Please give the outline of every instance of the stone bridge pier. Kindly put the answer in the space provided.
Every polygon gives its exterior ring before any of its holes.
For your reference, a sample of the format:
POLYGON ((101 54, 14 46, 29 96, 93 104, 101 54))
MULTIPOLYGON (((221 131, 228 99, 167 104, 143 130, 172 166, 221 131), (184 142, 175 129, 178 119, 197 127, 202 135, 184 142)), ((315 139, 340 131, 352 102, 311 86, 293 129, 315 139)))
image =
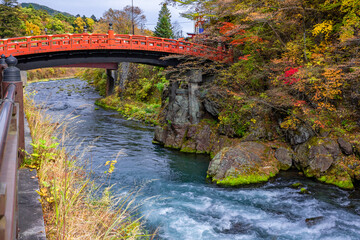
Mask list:
POLYGON ((156 126, 154 141, 167 147, 170 147, 178 149, 182 148, 185 138, 195 130, 197 124, 199 124, 202 119, 211 116, 207 110, 204 99, 207 90, 205 86, 214 79, 214 75, 203 74, 202 70, 198 69, 192 69, 184 72, 175 71, 167 75, 167 77, 170 81, 168 89, 164 91, 162 98, 163 98, 162 111, 160 114, 162 126, 156 126), (168 98, 168 101, 163 101, 168 98))

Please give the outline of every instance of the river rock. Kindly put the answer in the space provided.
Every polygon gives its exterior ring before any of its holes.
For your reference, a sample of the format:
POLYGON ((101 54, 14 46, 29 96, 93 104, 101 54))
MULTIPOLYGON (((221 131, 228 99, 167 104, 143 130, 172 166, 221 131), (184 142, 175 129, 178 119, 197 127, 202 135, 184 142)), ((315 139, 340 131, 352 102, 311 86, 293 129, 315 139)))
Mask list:
POLYGON ((312 226, 320 224, 323 220, 324 221, 325 218, 323 216, 319 216, 317 217, 309 218, 305 219, 305 222, 308 227, 312 227, 312 226))
POLYGON ((279 172, 280 164, 274 156, 274 151, 269 147, 264 144, 253 142, 243 142, 235 146, 223 148, 211 161, 208 170, 208 177, 218 184, 223 185, 233 186, 245 184, 257 183, 266 181, 271 177, 275 176, 279 172))
POLYGON ((309 178, 315 175, 319 175, 319 173, 324 172, 329 169, 332 164, 341 154, 339 146, 334 140, 327 138, 323 138, 313 137, 311 140, 303 144, 302 144, 295 148, 296 153, 297 157, 295 158, 295 162, 301 169, 306 169, 305 173, 309 178))
POLYGON ((338 161, 332 165, 325 173, 321 173, 321 176, 316 178, 320 181, 329 184, 335 185, 341 188, 346 189, 353 189, 354 187, 352 181, 352 179, 348 171, 348 169, 342 161, 338 161))
POLYGON ((164 144, 165 143, 166 135, 166 129, 164 129, 164 128, 160 126, 156 126, 155 129, 154 137, 154 141, 160 143, 160 144, 164 144))
POLYGON ((206 121, 202 121, 202 122, 196 125, 193 125, 189 126, 187 131, 186 138, 181 148, 182 153, 183 152, 187 152, 206 153, 210 153, 213 146, 213 144, 217 142, 218 136, 216 132, 216 126, 214 126, 214 124, 209 125, 206 121))
POLYGON ((165 142, 164 140, 165 147, 180 149, 184 140, 186 132, 188 125, 175 124, 171 124, 171 126, 167 128, 165 142))
POLYGON ((275 151, 275 158, 280 162, 281 166, 281 170, 288 170, 292 165, 292 159, 293 153, 289 150, 285 148, 281 147, 275 151))
POLYGON ((349 155, 353 154, 353 148, 351 144, 343 139, 344 138, 339 137, 341 138, 338 138, 338 143, 340 147, 340 148, 345 155, 349 155))

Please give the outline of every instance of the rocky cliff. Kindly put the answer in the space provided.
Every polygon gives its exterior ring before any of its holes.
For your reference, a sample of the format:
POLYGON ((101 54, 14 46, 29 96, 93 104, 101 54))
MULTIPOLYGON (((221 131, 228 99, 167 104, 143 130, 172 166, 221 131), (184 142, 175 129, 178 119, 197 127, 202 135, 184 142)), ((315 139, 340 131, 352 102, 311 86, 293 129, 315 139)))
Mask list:
MULTIPOLYGON (((315 131, 304 122, 299 121, 296 128, 283 129, 281 124, 284 120, 285 116, 286 103, 280 99, 278 105, 270 104, 262 97, 247 96, 232 92, 216 84, 217 78, 213 71, 207 71, 196 69, 177 69, 168 73, 167 77, 170 81, 170 85, 163 92, 162 110, 160 114, 160 121, 161 125, 156 127, 154 141, 167 147, 178 149, 183 152, 206 153, 211 155, 212 159, 209 165, 208 176, 216 184, 234 186, 238 185, 263 182, 274 176, 281 170, 296 168, 308 177, 313 177, 320 181, 348 189, 354 188, 353 183, 360 179, 360 162, 357 156, 359 152, 354 144, 344 138, 330 132, 315 131)), ((273 90, 269 89, 267 93, 271 95, 273 90)))

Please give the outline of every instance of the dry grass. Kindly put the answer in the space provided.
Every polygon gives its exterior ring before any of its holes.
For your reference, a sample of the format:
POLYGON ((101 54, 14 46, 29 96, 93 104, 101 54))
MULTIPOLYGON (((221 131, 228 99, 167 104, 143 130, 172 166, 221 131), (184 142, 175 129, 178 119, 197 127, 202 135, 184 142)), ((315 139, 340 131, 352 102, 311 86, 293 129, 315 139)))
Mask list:
POLYGON ((41 197, 46 227, 47 239, 148 239, 152 237, 144 234, 139 217, 135 217, 136 206, 134 207, 134 198, 138 192, 131 193, 125 197, 119 198, 111 197, 110 188, 102 190, 91 181, 84 170, 75 163, 76 158, 67 154, 62 144, 67 140, 66 131, 62 124, 52 123, 51 118, 43 112, 40 108, 36 108, 33 101, 28 96, 25 102, 26 114, 32 134, 33 141, 34 153, 24 162, 28 167, 37 168, 40 187, 40 191, 38 192, 41 197), (101 195, 98 191, 102 191, 101 195))

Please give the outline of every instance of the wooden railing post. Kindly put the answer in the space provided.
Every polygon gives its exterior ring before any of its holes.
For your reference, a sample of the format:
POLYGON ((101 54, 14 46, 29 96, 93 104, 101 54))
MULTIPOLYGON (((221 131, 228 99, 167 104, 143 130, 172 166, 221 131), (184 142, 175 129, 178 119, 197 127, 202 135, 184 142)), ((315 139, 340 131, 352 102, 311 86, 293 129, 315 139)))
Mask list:
POLYGON ((114 32, 112 26, 114 24, 110 23, 109 23, 108 38, 108 44, 110 45, 114 45, 115 41, 115 37, 114 32))

